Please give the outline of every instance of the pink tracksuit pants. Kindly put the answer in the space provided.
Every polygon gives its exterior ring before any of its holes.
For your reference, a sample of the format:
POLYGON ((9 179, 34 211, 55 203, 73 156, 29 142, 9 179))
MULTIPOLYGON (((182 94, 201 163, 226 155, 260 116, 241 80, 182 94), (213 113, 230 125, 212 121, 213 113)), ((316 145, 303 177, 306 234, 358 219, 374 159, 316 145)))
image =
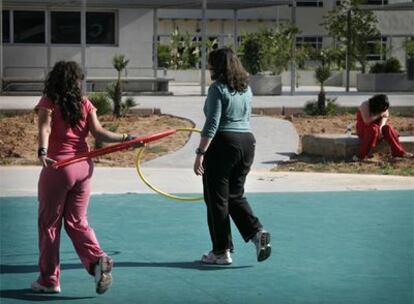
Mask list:
POLYGON ((91 179, 93 171, 93 163, 90 161, 82 161, 62 168, 56 169, 51 167, 43 168, 40 175, 38 186, 38 198, 39 202, 38 217, 39 249, 40 253, 39 260, 40 276, 38 282, 44 286, 56 286, 60 285, 59 279, 60 275, 60 263, 59 258, 60 236, 62 221, 66 231, 72 242, 79 257, 89 274, 94 275, 94 265, 98 262, 99 258, 105 254, 101 249, 97 240, 94 232, 89 225, 87 219, 87 211, 91 188, 91 179))

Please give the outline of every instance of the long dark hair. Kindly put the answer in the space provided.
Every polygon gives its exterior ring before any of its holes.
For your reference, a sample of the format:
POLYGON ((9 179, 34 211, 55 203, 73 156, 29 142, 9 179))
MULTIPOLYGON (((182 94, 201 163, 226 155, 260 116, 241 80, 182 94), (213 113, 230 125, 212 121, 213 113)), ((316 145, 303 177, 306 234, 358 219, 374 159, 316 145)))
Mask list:
POLYGON ((49 73, 45 82, 45 87, 43 91, 44 95, 51 99, 54 103, 58 105, 61 111, 63 119, 73 127, 75 127, 83 116, 82 111, 82 93, 78 82, 83 79, 84 76, 80 67, 76 62, 70 61, 66 62, 64 61, 60 61, 55 64, 53 68, 49 73))
POLYGON ((211 80, 217 80, 228 86, 232 91, 234 90, 240 92, 242 92, 246 90, 248 86, 248 74, 242 65, 239 59, 232 49, 226 47, 222 47, 224 48, 216 49, 209 53, 208 63, 211 71, 211 80))
POLYGON ((385 112, 389 107, 390 106, 387 95, 383 94, 378 94, 376 95, 375 95, 368 100, 369 105, 369 109, 370 113, 375 114, 379 114, 385 112))

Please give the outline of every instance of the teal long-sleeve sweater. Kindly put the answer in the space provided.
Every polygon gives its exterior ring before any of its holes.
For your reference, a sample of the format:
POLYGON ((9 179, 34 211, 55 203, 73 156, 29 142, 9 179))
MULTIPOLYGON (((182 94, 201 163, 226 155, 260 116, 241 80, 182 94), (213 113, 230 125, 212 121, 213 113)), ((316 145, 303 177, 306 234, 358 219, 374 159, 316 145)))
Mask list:
POLYGON ((210 138, 214 137, 216 133, 220 131, 241 132, 251 132, 250 122, 252 95, 250 87, 244 92, 230 91, 228 86, 217 81, 210 85, 204 107, 204 112, 206 119, 204 126, 201 133, 202 136, 210 138))

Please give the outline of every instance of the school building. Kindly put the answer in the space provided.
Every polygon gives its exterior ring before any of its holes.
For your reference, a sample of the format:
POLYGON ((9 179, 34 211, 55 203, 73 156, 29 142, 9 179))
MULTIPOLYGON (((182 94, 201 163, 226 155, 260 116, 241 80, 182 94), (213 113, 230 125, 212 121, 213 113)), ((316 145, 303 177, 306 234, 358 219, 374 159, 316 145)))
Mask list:
MULTIPOLYGON (((88 78, 112 77, 116 75, 111 62, 114 54, 123 54, 130 60, 127 71, 127 77, 160 77, 161 73, 157 70, 156 43, 168 43, 170 34, 176 28, 183 32, 189 32, 196 39, 201 40, 204 34, 210 40, 216 39, 219 46, 239 44, 243 31, 255 31, 262 27, 274 27, 281 23, 294 21, 301 31, 297 38, 297 46, 307 45, 317 49, 332 45, 333 42, 322 25, 323 17, 338 4, 340 0, 192 0, 185 1, 169 0, 45 0, 38 1, 25 0, 2 0, 2 18, 0 71, 2 79, 42 80, 57 60, 75 60, 83 66, 88 78)), ((365 8, 374 10, 379 22, 382 49, 369 55, 369 60, 381 60, 388 56, 397 56, 404 68, 406 56, 403 44, 408 38, 414 38, 414 4, 405 0, 366 0, 365 8)), ((379 41, 366 41, 374 46, 379 41)))

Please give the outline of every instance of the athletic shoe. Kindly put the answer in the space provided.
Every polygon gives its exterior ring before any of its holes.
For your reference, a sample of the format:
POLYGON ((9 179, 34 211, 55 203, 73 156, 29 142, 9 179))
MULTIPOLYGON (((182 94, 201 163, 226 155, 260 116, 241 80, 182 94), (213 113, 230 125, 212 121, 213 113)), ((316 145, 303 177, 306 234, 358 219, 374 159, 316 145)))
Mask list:
POLYGON ((96 293, 101 294, 103 294, 109 288, 112 283, 112 277, 111 272, 113 264, 113 263, 112 259, 108 256, 102 256, 101 258, 100 256, 98 263, 95 267, 95 275, 96 289, 96 293))
POLYGON ((227 249, 223 254, 215 254, 211 251, 207 254, 203 254, 202 259, 201 257, 201 262, 205 264, 216 265, 230 265, 232 262, 232 260, 229 249, 228 251, 227 249))
POLYGON ((257 256, 257 262, 261 262, 265 260, 270 257, 271 253, 270 237, 270 233, 264 230, 261 230, 256 233, 256 235, 252 238, 252 242, 255 244, 257 256))
POLYGON ((35 281, 31 283, 31 290, 35 292, 48 293, 60 293, 61 291, 60 286, 45 286, 41 285, 36 281, 35 281))

